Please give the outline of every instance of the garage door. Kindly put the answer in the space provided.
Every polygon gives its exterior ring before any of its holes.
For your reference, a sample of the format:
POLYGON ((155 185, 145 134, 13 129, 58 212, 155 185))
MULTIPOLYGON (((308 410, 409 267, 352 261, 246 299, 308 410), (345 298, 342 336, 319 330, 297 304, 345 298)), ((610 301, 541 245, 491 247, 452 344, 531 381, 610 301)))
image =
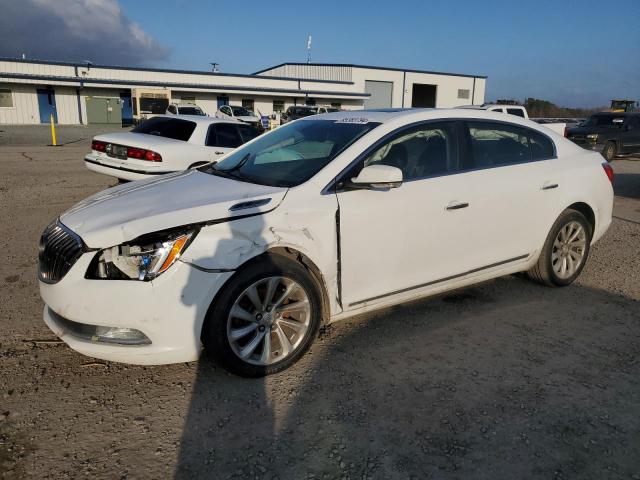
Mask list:
POLYGON ((89 124, 122 124, 122 109, 120 99, 119 97, 86 97, 86 103, 87 119, 89 124))
POLYGON ((392 105, 392 90, 393 84, 392 82, 376 81, 365 80, 365 92, 371 95, 370 98, 364 100, 364 108, 390 108, 392 105))

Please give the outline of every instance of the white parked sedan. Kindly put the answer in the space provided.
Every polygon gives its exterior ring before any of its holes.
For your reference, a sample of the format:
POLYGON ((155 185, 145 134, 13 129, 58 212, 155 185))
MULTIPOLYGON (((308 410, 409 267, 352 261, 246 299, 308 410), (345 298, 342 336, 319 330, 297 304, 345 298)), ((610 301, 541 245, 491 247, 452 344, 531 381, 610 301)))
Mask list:
POLYGON ((262 129, 262 127, 260 119, 253 111, 241 106, 224 105, 221 106, 216 114, 220 118, 231 118, 250 125, 258 129, 262 129))
POLYGON ((110 133, 94 136, 91 147, 92 151, 84 157, 85 164, 88 169, 124 180, 136 180, 192 168, 215 160, 258 135, 258 131, 254 128, 231 119, 226 120, 203 116, 179 115, 154 116, 128 132, 110 133))
POLYGON ((611 223, 613 196, 611 167, 596 153, 588 151, 530 121, 482 110, 377 110, 335 113, 298 120, 260 137, 234 151, 218 163, 156 179, 111 188, 81 202, 55 220, 42 235, 39 258, 40 293, 45 302, 44 319, 48 326, 77 352, 104 359, 139 364, 156 364, 196 360, 203 344, 226 367, 245 376, 263 375, 282 370, 297 360, 310 345, 322 324, 516 272, 528 272, 530 277, 552 287, 573 283, 586 263, 590 246, 602 236, 611 223))

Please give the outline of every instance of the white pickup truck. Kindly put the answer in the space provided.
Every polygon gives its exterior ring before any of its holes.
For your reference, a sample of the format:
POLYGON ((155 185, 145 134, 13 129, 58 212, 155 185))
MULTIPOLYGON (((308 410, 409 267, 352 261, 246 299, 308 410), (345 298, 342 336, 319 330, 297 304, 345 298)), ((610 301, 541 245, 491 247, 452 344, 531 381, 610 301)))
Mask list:
MULTIPOLYGON (((472 109, 478 109, 504 113, 519 116, 523 118, 529 119, 528 113, 525 107, 518 105, 494 104, 484 104, 480 105, 462 106, 457 108, 472 109)), ((564 136, 567 123, 563 122, 559 122, 549 121, 549 119, 531 118, 531 120, 541 124, 559 134, 564 136)))

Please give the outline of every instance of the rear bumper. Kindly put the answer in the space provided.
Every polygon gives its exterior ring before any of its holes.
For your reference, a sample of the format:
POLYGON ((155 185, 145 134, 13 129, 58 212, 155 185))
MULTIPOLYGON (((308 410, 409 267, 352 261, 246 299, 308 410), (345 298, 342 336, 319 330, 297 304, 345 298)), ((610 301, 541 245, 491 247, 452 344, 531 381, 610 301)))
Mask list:
POLYGON ((90 154, 84 157, 85 166, 90 170, 102 174, 126 180, 138 180, 175 172, 172 170, 163 170, 159 167, 154 165, 144 169, 139 168, 136 166, 131 166, 125 165, 120 161, 102 158, 90 154))

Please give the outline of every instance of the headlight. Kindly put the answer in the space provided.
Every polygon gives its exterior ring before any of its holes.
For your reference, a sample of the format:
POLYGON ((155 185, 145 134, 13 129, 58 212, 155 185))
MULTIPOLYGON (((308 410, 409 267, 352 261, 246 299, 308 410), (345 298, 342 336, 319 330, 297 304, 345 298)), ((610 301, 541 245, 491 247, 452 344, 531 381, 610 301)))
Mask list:
POLYGON ((178 259, 197 234, 197 230, 188 230, 186 231, 163 232, 146 235, 127 243, 101 250, 91 263, 86 278, 97 279, 110 279, 150 281, 171 267, 178 259))
POLYGON ((599 134, 588 134, 587 136, 586 134, 586 138, 590 140, 597 141, 598 135, 599 134))

